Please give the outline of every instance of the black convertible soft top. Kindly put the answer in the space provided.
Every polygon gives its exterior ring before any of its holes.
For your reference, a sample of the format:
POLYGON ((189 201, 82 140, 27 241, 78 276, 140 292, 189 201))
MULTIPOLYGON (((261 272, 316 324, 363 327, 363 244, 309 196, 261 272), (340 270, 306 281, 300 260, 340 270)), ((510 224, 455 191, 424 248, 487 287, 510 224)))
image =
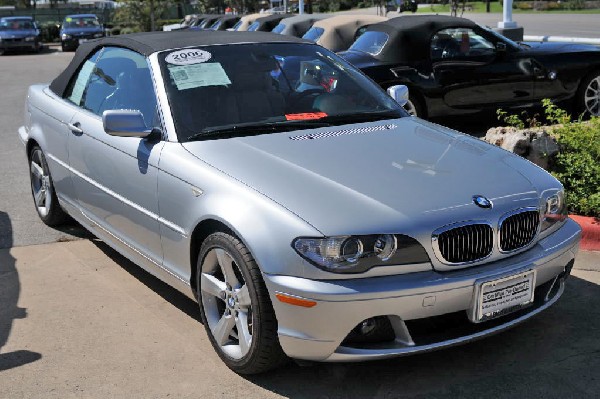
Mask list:
POLYGON ((470 20, 463 18, 439 15, 419 15, 415 16, 401 16, 386 21, 371 25, 367 29, 367 31, 380 31, 389 34, 389 41, 384 47, 383 51, 375 57, 383 61, 392 62, 404 62, 427 59, 429 57, 431 37, 440 30, 457 27, 476 28, 477 24, 470 20))
POLYGON ((111 36, 83 43, 78 48, 73 59, 63 72, 51 82, 50 89, 59 96, 63 97, 72 76, 78 70, 82 63, 101 47, 109 46, 127 48, 146 56, 156 52, 172 49, 209 45, 220 45, 250 43, 264 43, 281 42, 315 44, 309 41, 295 37, 276 34, 268 32, 243 32, 221 31, 199 31, 181 30, 183 31, 138 33, 123 35, 111 36))

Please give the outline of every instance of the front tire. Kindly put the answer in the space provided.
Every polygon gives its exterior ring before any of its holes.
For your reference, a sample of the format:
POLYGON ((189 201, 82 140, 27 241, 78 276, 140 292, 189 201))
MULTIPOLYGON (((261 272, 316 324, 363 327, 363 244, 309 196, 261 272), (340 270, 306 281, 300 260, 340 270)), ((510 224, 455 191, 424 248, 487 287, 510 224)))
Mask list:
POLYGON ((53 183, 45 156, 40 147, 36 145, 31 150, 29 155, 30 169, 30 177, 32 194, 37 213, 42 221, 47 225, 53 227, 63 224, 67 220, 67 215, 61 207, 55 192, 53 183))
POLYGON ((277 321, 267 290, 262 279, 260 270, 249 251, 239 239, 227 233, 218 232, 210 235, 202 244, 198 258, 196 280, 197 295, 200 306, 202 320, 211 343, 219 356, 228 367, 239 374, 256 374, 275 368, 287 359, 280 346, 277 334, 277 321))
POLYGON ((582 113, 584 117, 595 116, 600 116, 600 71, 598 70, 585 77, 582 82, 577 93, 577 112, 582 113))

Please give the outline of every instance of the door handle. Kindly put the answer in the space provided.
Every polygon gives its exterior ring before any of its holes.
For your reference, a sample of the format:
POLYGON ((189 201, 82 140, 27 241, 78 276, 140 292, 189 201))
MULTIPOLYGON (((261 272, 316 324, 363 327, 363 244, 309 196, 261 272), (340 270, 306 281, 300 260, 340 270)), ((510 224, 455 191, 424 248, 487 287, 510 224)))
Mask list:
POLYGON ((69 129, 74 133, 78 134, 82 134, 83 132, 83 131, 80 126, 81 126, 79 122, 76 122, 72 124, 70 122, 68 125, 69 129))

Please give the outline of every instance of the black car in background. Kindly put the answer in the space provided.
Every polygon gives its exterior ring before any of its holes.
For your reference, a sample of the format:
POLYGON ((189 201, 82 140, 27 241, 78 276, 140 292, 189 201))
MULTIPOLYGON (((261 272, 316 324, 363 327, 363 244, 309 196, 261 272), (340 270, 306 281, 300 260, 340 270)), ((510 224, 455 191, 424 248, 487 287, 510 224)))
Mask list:
POLYGON ((542 99, 549 98, 566 106, 576 115, 583 113, 600 116, 600 49, 590 45, 563 43, 516 43, 493 31, 467 19, 445 16, 425 15, 396 18, 369 26, 347 51, 339 54, 355 65, 384 88, 400 84, 408 86, 410 93, 410 100, 407 106, 408 111, 421 117, 433 117, 466 114, 489 109, 526 107, 539 104, 542 99))

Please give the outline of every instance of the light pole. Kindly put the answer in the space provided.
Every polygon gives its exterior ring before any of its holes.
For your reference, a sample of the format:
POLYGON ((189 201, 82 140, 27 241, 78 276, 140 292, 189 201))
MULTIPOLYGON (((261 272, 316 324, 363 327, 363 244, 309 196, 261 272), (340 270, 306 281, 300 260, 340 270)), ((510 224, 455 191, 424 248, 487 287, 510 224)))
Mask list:
POLYGON ((517 23, 512 20, 512 10, 513 0, 503 0, 503 21, 498 22, 498 27, 496 31, 505 36, 513 40, 519 41, 523 41, 524 28, 518 26, 517 23))

